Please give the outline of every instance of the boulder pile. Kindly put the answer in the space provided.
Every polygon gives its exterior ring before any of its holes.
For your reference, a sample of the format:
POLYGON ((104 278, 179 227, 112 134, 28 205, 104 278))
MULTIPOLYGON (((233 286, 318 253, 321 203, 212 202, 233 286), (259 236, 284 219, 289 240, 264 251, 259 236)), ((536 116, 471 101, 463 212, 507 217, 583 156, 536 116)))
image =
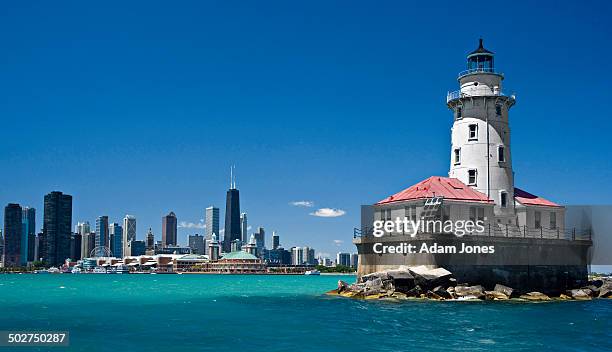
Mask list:
POLYGON ((564 294, 552 298, 540 292, 531 292, 520 294, 511 288, 498 283, 492 290, 486 290, 480 285, 471 285, 457 282, 450 271, 440 267, 434 268, 427 266, 401 266, 396 269, 377 272, 362 276, 355 284, 349 284, 341 280, 338 283, 338 288, 328 293, 345 297, 367 299, 389 299, 393 300, 416 299, 447 300, 507 300, 511 299, 525 301, 576 300, 586 300, 594 298, 612 298, 612 278, 606 278, 590 281, 588 286, 577 289, 569 290, 564 294))

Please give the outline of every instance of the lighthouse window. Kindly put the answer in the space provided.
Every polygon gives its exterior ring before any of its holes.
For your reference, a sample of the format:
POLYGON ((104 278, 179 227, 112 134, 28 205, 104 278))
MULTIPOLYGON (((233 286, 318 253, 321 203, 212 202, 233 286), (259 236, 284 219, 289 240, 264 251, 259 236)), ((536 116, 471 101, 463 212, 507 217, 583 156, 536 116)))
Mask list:
POLYGON ((555 212, 551 212, 550 215, 550 229, 556 229, 556 214, 555 212))
POLYGON ((476 221, 484 221, 484 207, 470 207, 470 220, 475 222, 476 221))
POLYGON ((475 169, 472 169, 468 170, 468 185, 475 186, 476 186, 477 182, 477 170, 475 169))
POLYGON ((541 228, 541 212, 539 211, 535 211, 534 214, 534 227, 537 229, 541 228))
POLYGON ((502 110, 501 105, 497 104, 496 107, 496 114, 497 116, 501 116, 502 114, 502 110))
POLYGON ((498 161, 501 162, 505 162, 505 150, 504 146, 498 146, 498 161))
POLYGON ((457 119, 461 119, 462 117, 462 109, 461 107, 457 107, 456 112, 456 117, 457 119))
POLYGON ((468 140, 477 140, 478 136, 478 125, 476 124, 470 124, 469 127, 469 131, 468 140))
POLYGON ((507 207, 508 204, 507 199, 507 193, 502 191, 500 194, 500 199, 501 207, 507 207))
POLYGON ((455 165, 459 165, 461 163, 461 159, 460 148, 456 148, 455 150, 454 148, 454 163, 455 165))

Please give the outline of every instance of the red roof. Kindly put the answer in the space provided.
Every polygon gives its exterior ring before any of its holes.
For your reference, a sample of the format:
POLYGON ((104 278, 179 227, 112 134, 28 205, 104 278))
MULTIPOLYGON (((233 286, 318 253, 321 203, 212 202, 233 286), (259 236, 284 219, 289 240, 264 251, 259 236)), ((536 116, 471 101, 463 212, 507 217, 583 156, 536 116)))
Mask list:
POLYGON ((394 202, 430 198, 436 196, 441 196, 445 199, 463 201, 488 203, 493 202, 484 194, 473 189, 457 179, 437 176, 432 176, 402 191, 380 201, 375 205, 385 204, 394 202))
POLYGON ((522 190, 518 188, 514 188, 514 193, 515 199, 520 203, 524 205, 546 206, 555 207, 562 207, 562 206, 545 199, 532 194, 522 190))

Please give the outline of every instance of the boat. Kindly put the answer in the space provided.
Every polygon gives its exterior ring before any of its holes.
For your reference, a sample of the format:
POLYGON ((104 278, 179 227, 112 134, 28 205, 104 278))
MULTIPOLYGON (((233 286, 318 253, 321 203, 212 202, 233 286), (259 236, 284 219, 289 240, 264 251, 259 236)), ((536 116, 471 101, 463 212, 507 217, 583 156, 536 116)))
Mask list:
POLYGON ((129 267, 127 265, 123 264, 116 266, 115 272, 118 274, 129 274, 129 267))
POLYGON ((73 267, 75 268, 72 268, 71 273, 74 274, 80 274, 82 272, 81 268, 77 267, 73 267))
POLYGON ((56 267, 52 267, 48 269, 47 268, 47 272, 53 274, 58 274, 62 272, 56 267))
POLYGON ((106 274, 107 272, 107 270, 105 268, 101 267, 95 267, 92 272, 92 273, 97 274, 106 274))
POLYGON ((320 275, 320 271, 319 271, 315 269, 311 270, 309 270, 304 273, 304 275, 320 275))

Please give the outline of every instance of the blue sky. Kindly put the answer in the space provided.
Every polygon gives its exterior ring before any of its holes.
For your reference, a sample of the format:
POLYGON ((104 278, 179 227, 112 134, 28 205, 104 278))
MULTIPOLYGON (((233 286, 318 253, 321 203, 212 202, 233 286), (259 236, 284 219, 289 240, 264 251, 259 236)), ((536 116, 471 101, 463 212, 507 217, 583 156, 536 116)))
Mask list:
MULTIPOLYGON (((536 7, 526 2, 507 3, 405 2, 258 1, 154 2, 42 2, 4 3, 0 12, 0 117, 3 121, 0 142, 0 204, 15 202, 37 208, 41 226, 43 194, 58 189, 74 196, 74 222, 87 220, 93 224, 99 214, 118 222, 127 212, 138 218, 138 238, 142 239, 150 226, 159 239, 162 216, 172 210, 180 221, 199 223, 206 206, 215 205, 223 209, 231 164, 236 164, 238 188, 251 225, 278 231, 283 246, 310 245, 324 253, 355 249, 351 244, 352 229, 359 224, 359 205, 375 202, 429 176, 448 174, 451 116, 445 105, 446 91, 457 89, 456 74, 465 68, 465 54, 476 47, 479 36, 485 37, 485 46, 496 53, 496 67, 506 74, 505 91, 517 93, 517 103, 511 112, 513 160, 517 186, 563 204, 606 204, 612 196, 612 169, 608 144, 612 119, 609 106, 612 71, 610 5, 602 1, 589 4, 542 2, 536 7), (347 212, 340 217, 317 217, 309 214, 320 208, 337 208, 347 212), (292 201, 311 201, 314 207, 291 206, 292 201)), ((178 241, 184 243, 187 235, 203 230, 181 228, 178 241)))

